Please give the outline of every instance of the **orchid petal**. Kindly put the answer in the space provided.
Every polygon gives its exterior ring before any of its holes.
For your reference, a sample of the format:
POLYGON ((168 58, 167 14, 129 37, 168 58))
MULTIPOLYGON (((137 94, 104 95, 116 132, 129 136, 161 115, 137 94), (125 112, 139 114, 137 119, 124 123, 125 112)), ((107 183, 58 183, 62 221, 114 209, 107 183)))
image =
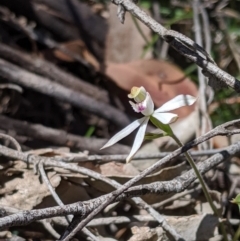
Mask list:
POLYGON ((130 153, 126 159, 127 164, 129 161, 130 163, 130 161, 135 154, 137 152, 141 145, 144 139, 145 134, 147 126, 149 119, 149 117, 145 117, 145 119, 142 123, 136 135, 132 148, 130 153))
POLYGON ((147 95, 146 98, 143 102, 143 106, 145 106, 145 109, 142 111, 141 112, 143 115, 148 116, 149 116, 153 113, 154 109, 154 104, 152 99, 149 93, 147 91, 147 95))
POLYGON ((142 117, 144 118, 141 118, 133 122, 126 127, 122 130, 113 136, 101 149, 103 149, 113 145, 128 135, 132 132, 142 124, 146 118, 147 117, 142 117))
POLYGON ((154 112, 152 116, 158 120, 162 123, 164 124, 168 124, 172 123, 177 120, 178 116, 178 115, 171 113, 158 113, 154 112))
POLYGON ((196 98, 190 95, 179 95, 164 104, 159 108, 155 110, 155 113, 163 112, 167 112, 184 106, 188 106, 193 104, 196 100, 196 98))

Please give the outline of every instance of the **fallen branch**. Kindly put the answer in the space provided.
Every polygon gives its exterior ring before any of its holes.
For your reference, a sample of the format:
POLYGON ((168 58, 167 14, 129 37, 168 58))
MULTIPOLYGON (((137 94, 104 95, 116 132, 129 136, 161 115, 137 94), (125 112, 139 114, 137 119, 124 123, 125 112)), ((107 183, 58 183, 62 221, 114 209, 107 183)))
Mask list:
POLYGON ((129 123, 129 119, 124 113, 113 107, 105 103, 98 101, 78 92, 65 87, 48 79, 29 72, 2 59, 0 59, 0 77, 6 79, 10 82, 13 82, 17 84, 49 96, 57 99, 63 101, 65 101, 75 106, 88 111, 106 119, 116 124, 121 127, 125 127, 129 123))
MULTIPOLYGON (((115 155, 90 155, 82 154, 71 153, 67 154, 65 159, 61 161, 70 162, 84 162, 88 161, 94 162, 98 162, 102 163, 115 161, 116 162, 126 162, 127 155, 122 154, 124 155, 119 154, 115 155)), ((154 154, 148 153, 136 154, 133 158, 132 160, 140 160, 153 159, 157 159, 162 158, 170 154, 172 152, 160 152, 158 153, 152 153, 154 154)), ((194 151, 190 151, 191 156, 196 157, 210 156, 215 154, 218 153, 224 149, 212 149, 210 150, 194 151)), ((183 154, 178 157, 179 158, 185 158, 183 154)), ((1 128, 1 123, 0 126, 1 128)))
MULTIPOLYGON (((82 215, 82 219, 89 213, 93 210, 104 201, 111 194, 108 194, 101 197, 85 202, 79 202, 63 206, 64 207, 54 207, 42 209, 35 210, 23 211, 1 218, 0 219, 0 229, 2 230, 8 227, 23 225, 26 225, 35 221, 47 218, 69 215, 70 214, 82 215)), ((201 163, 202 168, 200 172, 205 173, 208 171, 209 166, 205 166, 205 162, 211 163, 210 162, 215 159, 214 167, 225 160, 224 155, 218 154, 201 163)), ((0 153, 5 155, 9 157, 8 153, 13 157, 17 158, 17 156, 22 160, 27 159, 25 153, 18 153, 18 152, 2 146, 0 146, 0 153)), ((240 142, 232 145, 225 149, 225 152, 228 152, 229 156, 234 155, 240 151, 240 142)), ((128 195, 123 194, 114 201, 120 201, 126 199, 128 195)), ((45 158, 44 164, 48 163, 49 166, 51 166, 50 162, 54 161, 54 158, 45 158)), ((158 186, 162 186, 163 188, 168 185, 168 181, 166 182, 158 182, 158 186)), ((178 186, 170 185, 174 188, 170 192, 179 192, 178 187, 178 186)), ((177 185, 180 181, 182 176, 176 178, 178 181, 177 185)), ((194 180, 196 180, 195 172, 191 172, 194 177, 194 180)), ((34 157, 35 160, 43 158, 44 157, 38 157, 34 157)), ((189 175, 189 170, 185 175, 189 175)), ((33 158, 33 155, 28 158, 33 158)), ((171 182, 176 182, 172 180, 171 182)))
MULTIPOLYGON (((239 125, 240 120, 236 120, 234 121, 228 122, 215 128, 209 132, 193 141, 186 144, 183 148, 179 148, 147 169, 115 191, 109 194, 104 195, 98 198, 85 202, 79 202, 61 207, 54 207, 43 209, 33 210, 20 212, 0 219, 0 227, 3 229, 11 226, 26 225, 37 220, 59 216, 64 216, 70 214, 75 214, 82 215, 82 218, 86 217, 89 213, 101 206, 105 206, 107 202, 119 201, 131 196, 131 195, 135 195, 133 190, 137 190, 137 194, 139 194, 137 188, 141 187, 132 187, 133 189, 129 189, 134 183, 155 170, 182 153, 187 151, 193 147, 217 135, 232 135, 240 133, 240 129, 234 130, 228 130, 227 128, 239 125), (130 190, 128 194, 127 188, 130 190)), ((72 165, 73 170, 77 171, 78 167, 74 164, 70 164, 62 162, 56 161, 55 158, 49 158, 31 155, 13 150, 0 145, 0 154, 1 154, 9 158, 18 159, 30 163, 35 164, 42 160, 45 166, 57 166, 65 168, 69 165, 72 165)), ((226 157, 230 157, 240 151, 240 142, 239 142, 228 147, 224 150, 203 162, 198 165, 202 174, 204 173, 213 167, 224 161, 226 157)), ((154 183, 154 190, 158 190, 158 194, 161 190, 165 192, 169 191, 169 186, 171 186, 171 192, 178 192, 182 190, 181 180, 183 180, 184 187, 186 187, 186 177, 191 179, 192 181, 196 180, 195 174, 192 170, 169 182, 162 182, 154 183)))
POLYGON ((91 97, 102 102, 108 102, 107 92, 88 83, 76 77, 71 74, 64 71, 55 65, 48 61, 37 57, 29 55, 16 49, 11 48, 3 43, 0 43, 0 57, 27 70, 55 81, 71 89, 78 91, 91 97))
POLYGON ((129 152, 130 148, 121 144, 117 144, 110 148, 105 150, 100 151, 100 149, 107 141, 106 139, 81 137, 81 136, 70 134, 63 130, 55 129, 38 124, 32 124, 25 121, 21 121, 6 117, 7 116, 0 115, 0 129, 8 131, 9 130, 13 130, 16 135, 25 136, 39 140, 50 142, 60 146, 65 146, 76 149, 83 150, 87 150, 94 153, 106 153, 111 154, 116 153, 122 153, 124 154, 129 152))
MULTIPOLYGON (((99 213, 112 202, 120 195, 133 185, 144 177, 148 175, 158 168, 160 167, 168 161, 174 158, 174 154, 179 151, 181 152, 175 155, 178 155, 183 152, 187 151, 194 146, 204 142, 205 141, 209 140, 212 136, 219 135, 230 135, 234 133, 236 134, 240 133, 240 129, 236 130, 237 131, 232 130, 228 130, 227 128, 235 125, 239 125, 240 120, 238 120, 236 121, 229 122, 217 127, 194 141, 190 142, 186 145, 181 148, 177 149, 175 152, 164 158, 160 160, 156 163, 139 174, 127 182, 122 186, 118 189, 109 194, 109 196, 99 205, 84 219, 73 229, 72 229, 71 233, 62 239, 61 240, 67 241, 74 237, 76 233, 86 226, 89 221, 91 220, 99 213), (199 143, 196 144, 197 140, 199 143)), ((179 183, 174 183, 177 184, 179 183)))
MULTIPOLYGON (((39 165, 39 171, 43 180, 47 186, 54 199, 59 206, 64 206, 63 202, 62 201, 58 195, 55 191, 51 184, 51 183, 48 178, 46 173, 45 172, 44 167, 42 162, 40 162, 39 165)), ((92 237, 90 238, 94 241, 99 241, 99 239, 91 232, 85 227, 82 231, 88 237, 92 237)), ((71 220, 71 216, 70 215, 65 218, 69 221, 71 220)), ((57 239, 59 239, 60 235, 59 236, 58 234, 57 239)))
POLYGON ((164 28, 163 26, 153 19, 130 0, 112 0, 113 3, 117 5, 123 7, 124 11, 128 11, 132 14, 151 29, 152 31, 156 33, 179 53, 189 59, 203 69, 204 74, 211 79, 216 78, 219 84, 223 83, 232 88, 236 91, 240 93, 240 81, 218 67, 212 59, 211 57, 204 49, 189 38, 182 34, 178 32, 164 28), (202 56, 203 55, 207 58, 203 58, 202 56))

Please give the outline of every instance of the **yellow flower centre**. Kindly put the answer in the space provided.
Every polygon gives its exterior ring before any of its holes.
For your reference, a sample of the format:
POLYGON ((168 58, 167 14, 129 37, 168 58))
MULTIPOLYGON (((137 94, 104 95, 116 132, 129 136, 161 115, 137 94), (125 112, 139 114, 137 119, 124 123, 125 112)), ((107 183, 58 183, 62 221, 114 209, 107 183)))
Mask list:
POLYGON ((138 103, 142 102, 146 99, 147 93, 144 87, 132 87, 131 92, 128 96, 129 98, 133 99, 138 103))

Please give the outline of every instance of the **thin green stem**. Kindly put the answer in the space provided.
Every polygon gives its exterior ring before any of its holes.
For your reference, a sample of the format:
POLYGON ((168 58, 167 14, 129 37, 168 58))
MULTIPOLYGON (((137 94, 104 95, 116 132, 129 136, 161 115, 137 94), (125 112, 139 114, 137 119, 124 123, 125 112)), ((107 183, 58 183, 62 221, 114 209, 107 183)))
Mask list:
MULTIPOLYGON (((188 151, 184 153, 190 165, 193 169, 202 187, 202 189, 206 198, 214 213, 220 220, 221 218, 221 216, 218 211, 214 204, 212 199, 208 191, 208 189, 204 181, 202 176, 198 170, 193 159, 192 158, 189 152, 188 151)), ((183 147, 183 145, 182 143, 175 134, 171 131, 171 135, 170 135, 175 141, 179 146, 179 147, 183 147)), ((220 222, 220 227, 225 241, 228 241, 227 234, 225 230, 224 226, 222 222, 220 222)))
MULTIPOLYGON (((189 163, 195 172, 196 175, 199 180, 199 181, 201 185, 206 198, 210 205, 212 209, 215 214, 215 215, 219 216, 218 211, 213 203, 213 201, 208 191, 205 183, 202 176, 199 172, 196 166, 194 161, 190 155, 189 152, 185 152, 185 155, 189 163)), ((179 139, 178 139, 174 133, 173 133, 171 137, 174 139, 179 146, 179 147, 183 147, 183 145, 179 139)))
MULTIPOLYGON (((145 34, 142 29, 137 20, 134 16, 131 15, 133 22, 135 25, 139 33, 145 42, 145 43, 148 49, 149 48, 153 48, 154 55, 155 53, 157 56, 157 53, 153 47, 153 46, 156 41, 155 41, 153 40, 148 40, 147 36, 145 34)), ((159 38, 155 39, 157 40, 159 38)), ((145 54, 146 53, 142 54, 145 55, 145 54)), ((144 57, 143 55, 142 57, 144 57)))
POLYGON ((234 236, 233 241, 235 241, 239 240, 240 234, 240 224, 234 236))
POLYGON ((132 19, 139 33, 144 40, 147 46, 148 45, 150 44, 150 40, 149 42, 148 40, 141 28, 135 17, 131 15, 132 17, 132 19))

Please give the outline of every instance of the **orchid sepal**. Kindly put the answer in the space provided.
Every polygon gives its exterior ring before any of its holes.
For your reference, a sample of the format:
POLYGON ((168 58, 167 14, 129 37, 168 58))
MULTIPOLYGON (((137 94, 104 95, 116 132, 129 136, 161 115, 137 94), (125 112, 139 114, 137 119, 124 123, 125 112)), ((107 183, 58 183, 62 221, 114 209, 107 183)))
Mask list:
POLYGON ((113 145, 119 141, 120 140, 127 136, 140 126, 144 121, 146 118, 147 117, 142 117, 144 118, 141 118, 133 122, 126 127, 122 130, 113 136, 100 150, 101 150, 108 147, 113 145))
POLYGON ((177 109, 184 106, 189 106, 195 103, 196 99, 196 98, 190 95, 179 95, 164 104, 160 107, 154 111, 155 113, 164 112, 168 112, 172 110, 177 109))
POLYGON ((131 161, 132 158, 136 153, 141 146, 141 145, 143 142, 147 126, 149 119, 149 117, 145 117, 145 119, 140 126, 135 138, 131 151, 126 159, 126 161, 127 163, 131 161))
POLYGON ((163 124, 166 125, 170 124, 174 122, 178 119, 178 115, 173 113, 155 113, 155 112, 151 115, 163 124))

